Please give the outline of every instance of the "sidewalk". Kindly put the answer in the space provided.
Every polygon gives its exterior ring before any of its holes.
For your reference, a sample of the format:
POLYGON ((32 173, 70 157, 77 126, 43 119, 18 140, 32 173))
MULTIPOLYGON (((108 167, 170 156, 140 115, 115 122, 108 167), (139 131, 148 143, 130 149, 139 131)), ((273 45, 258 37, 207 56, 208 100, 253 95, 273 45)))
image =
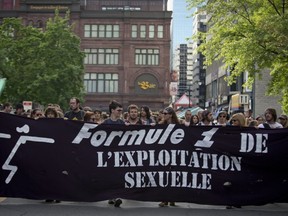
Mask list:
POLYGON ((123 200, 123 203, 120 208, 116 208, 112 205, 110 205, 105 201, 89 203, 85 202, 65 202, 49 204, 43 201, 35 200, 20 199, 8 198, 0 202, 0 215, 7 216, 18 216, 23 214, 26 216, 43 216, 49 215, 54 216, 58 215, 60 216, 67 215, 72 216, 95 215, 99 216, 103 215, 124 216, 149 216, 154 215, 161 216, 180 215, 186 216, 217 215, 221 216, 226 215, 243 215, 247 216, 254 215, 271 215, 288 216, 288 203, 279 203, 269 204, 262 206, 245 206, 241 208, 226 209, 226 206, 202 205, 190 203, 176 203, 176 207, 158 207, 158 202, 144 202, 129 200, 123 200))

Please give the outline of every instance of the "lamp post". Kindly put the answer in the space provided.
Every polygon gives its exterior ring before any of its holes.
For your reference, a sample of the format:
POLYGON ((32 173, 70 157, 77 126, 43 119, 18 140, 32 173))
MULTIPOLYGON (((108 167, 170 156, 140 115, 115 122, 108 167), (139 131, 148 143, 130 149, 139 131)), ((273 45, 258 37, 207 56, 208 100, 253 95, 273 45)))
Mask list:
POLYGON ((191 82, 188 82, 188 108, 191 108, 191 90, 192 92, 191 87, 191 82))
POLYGON ((202 82, 200 81, 198 81, 198 106, 202 105, 203 107, 202 100, 202 95, 201 88, 202 82))

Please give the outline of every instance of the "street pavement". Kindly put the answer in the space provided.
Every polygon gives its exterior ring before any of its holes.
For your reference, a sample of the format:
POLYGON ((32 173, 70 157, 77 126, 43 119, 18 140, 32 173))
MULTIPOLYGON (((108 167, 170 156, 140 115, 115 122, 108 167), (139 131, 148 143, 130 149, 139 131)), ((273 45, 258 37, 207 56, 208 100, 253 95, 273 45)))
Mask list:
POLYGON ((173 215, 182 216, 210 216, 243 215, 248 216, 252 215, 275 216, 288 216, 288 203, 279 203, 269 204, 262 206, 245 206, 241 208, 228 209, 224 206, 201 205, 190 203, 176 203, 176 207, 158 207, 158 202, 144 202, 129 200, 123 200, 123 203, 120 208, 116 208, 112 205, 110 205, 105 201, 89 203, 85 202, 72 202, 50 203, 46 203, 41 200, 33 200, 14 198, 0 198, 0 216, 76 216, 118 216, 149 216, 153 215, 162 216, 168 216, 173 215))

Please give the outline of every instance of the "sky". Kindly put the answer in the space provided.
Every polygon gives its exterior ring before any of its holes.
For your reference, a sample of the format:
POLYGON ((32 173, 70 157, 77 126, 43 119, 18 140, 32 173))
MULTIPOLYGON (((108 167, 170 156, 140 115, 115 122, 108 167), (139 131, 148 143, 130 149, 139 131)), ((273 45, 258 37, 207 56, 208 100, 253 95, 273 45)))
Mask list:
POLYGON ((192 14, 192 11, 188 11, 186 8, 186 0, 169 0, 168 4, 168 8, 172 8, 170 7, 173 6, 173 11, 172 18, 173 16, 172 25, 173 32, 172 37, 173 45, 173 49, 174 51, 178 45, 183 43, 187 43, 187 42, 186 38, 192 36, 192 25, 193 21, 191 17, 186 18, 192 14))

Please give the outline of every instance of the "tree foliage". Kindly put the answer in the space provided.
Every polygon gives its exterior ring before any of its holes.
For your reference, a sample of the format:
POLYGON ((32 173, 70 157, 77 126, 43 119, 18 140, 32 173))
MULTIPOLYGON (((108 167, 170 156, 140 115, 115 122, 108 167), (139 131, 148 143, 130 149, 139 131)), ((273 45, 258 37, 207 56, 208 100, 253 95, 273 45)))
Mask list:
POLYGON ((1 98, 2 101, 8 101, 14 103, 20 102, 24 100, 30 100, 45 105, 49 103, 58 103, 62 108, 67 108, 69 98, 75 96, 83 99, 83 80, 84 70, 83 62, 84 54, 80 49, 80 40, 73 32, 73 26, 69 24, 69 12, 63 19, 59 14, 57 10, 55 16, 47 21, 45 30, 23 25, 21 19, 17 18, 6 18, 0 26, 0 77, 7 78, 6 86, 1 98))
POLYGON ((192 0, 187 0, 190 9, 195 7, 199 8, 198 13, 205 11, 209 14, 209 27, 207 32, 197 35, 205 42, 200 45, 200 49, 206 57, 206 64, 209 65, 215 60, 222 60, 227 68, 232 66, 233 69, 227 78, 229 85, 242 73, 246 71, 250 74, 246 85, 251 86, 255 78, 261 78, 261 74, 264 73, 265 69, 269 69, 271 80, 269 84, 267 93, 271 95, 282 95, 281 101, 283 110, 288 114, 288 19, 288 0, 192 0))

